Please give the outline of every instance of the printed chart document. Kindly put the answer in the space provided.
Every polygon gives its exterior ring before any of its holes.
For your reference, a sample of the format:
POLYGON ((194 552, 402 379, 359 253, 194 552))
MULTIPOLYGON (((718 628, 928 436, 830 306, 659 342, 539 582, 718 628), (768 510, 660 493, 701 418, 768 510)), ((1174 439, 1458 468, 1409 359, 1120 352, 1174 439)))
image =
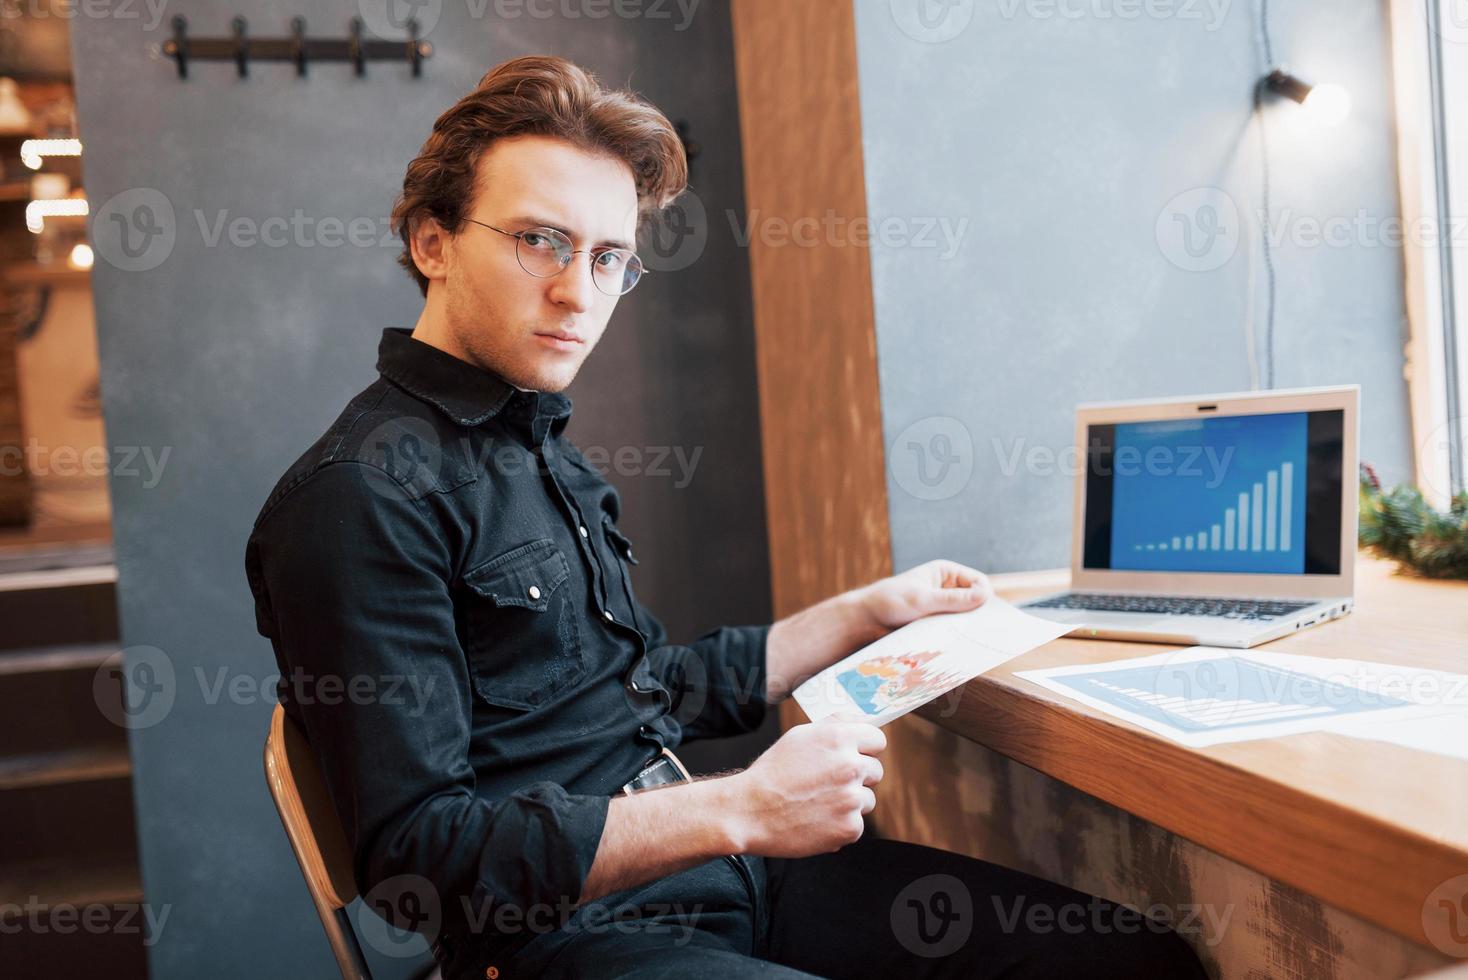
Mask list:
POLYGON ((996 597, 977 609, 961 613, 932 615, 910 623, 815 675, 794 690, 793 697, 813 722, 838 716, 882 726, 991 669, 1069 632, 1074 625, 1055 623, 1035 617, 996 597))
POLYGON ((1329 724, 1328 730, 1352 737, 1386 742, 1408 748, 1468 760, 1468 675, 1412 666, 1351 659, 1339 659, 1277 654, 1276 658, 1291 668, 1407 700, 1422 707, 1424 711, 1405 717, 1384 718, 1370 713, 1344 716, 1329 724))
POLYGON ((1365 732, 1390 732, 1403 725, 1399 739, 1427 738, 1417 726, 1444 714, 1444 700, 1451 697, 1455 675, 1363 661, 1298 656, 1257 650, 1243 651, 1196 647, 1185 650, 1099 664, 1087 664, 1020 672, 1015 675, 1190 747, 1198 747, 1317 731, 1367 736, 1365 732), (1427 675, 1437 695, 1422 697, 1421 678, 1427 675))

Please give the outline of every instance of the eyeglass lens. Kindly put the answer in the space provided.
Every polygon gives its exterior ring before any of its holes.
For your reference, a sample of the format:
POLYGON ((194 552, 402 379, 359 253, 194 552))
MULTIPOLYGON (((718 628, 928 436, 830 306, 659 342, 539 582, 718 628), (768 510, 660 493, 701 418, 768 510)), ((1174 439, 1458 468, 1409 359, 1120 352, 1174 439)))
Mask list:
MULTIPOLYGON (((567 268, 574 258, 573 242, 561 232, 546 227, 520 233, 517 243, 517 257, 524 271, 536 277, 547 278, 558 275, 567 268)), ((593 250, 591 254, 593 280, 598 289, 610 295, 621 295, 631 290, 639 280, 643 270, 641 261, 636 254, 624 249, 606 248, 593 250)))

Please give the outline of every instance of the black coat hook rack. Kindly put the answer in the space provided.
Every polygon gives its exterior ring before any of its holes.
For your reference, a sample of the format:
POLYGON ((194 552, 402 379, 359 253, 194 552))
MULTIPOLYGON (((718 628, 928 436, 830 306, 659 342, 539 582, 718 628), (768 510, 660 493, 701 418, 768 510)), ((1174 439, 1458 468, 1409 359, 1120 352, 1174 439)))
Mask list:
POLYGON ((403 42, 371 38, 364 39, 362 17, 352 17, 347 38, 308 38, 304 17, 296 16, 290 21, 291 33, 288 37, 254 38, 248 34, 246 19, 241 16, 233 17, 231 37, 191 38, 187 32, 187 19, 180 14, 172 18, 173 38, 162 45, 163 54, 175 60, 179 79, 187 79, 191 61, 234 61, 239 78, 248 78, 251 61, 287 61, 295 64, 297 77, 305 78, 311 62, 351 62, 357 77, 365 77, 367 61, 406 61, 414 78, 421 77, 423 61, 433 54, 432 44, 419 38, 419 25, 415 19, 406 23, 407 37, 403 42))

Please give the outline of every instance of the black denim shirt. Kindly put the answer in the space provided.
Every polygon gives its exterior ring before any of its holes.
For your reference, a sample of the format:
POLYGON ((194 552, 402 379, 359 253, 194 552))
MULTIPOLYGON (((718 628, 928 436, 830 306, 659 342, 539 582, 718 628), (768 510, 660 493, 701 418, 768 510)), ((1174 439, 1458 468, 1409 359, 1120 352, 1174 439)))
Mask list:
POLYGON ((564 395, 519 391, 498 377, 410 337, 407 330, 388 329, 380 342, 377 381, 354 398, 332 426, 283 476, 261 509, 247 546, 246 565, 261 634, 271 639, 281 673, 280 698, 315 750, 353 855, 355 879, 363 894, 420 876, 436 894, 446 934, 462 930, 461 916, 501 905, 562 907, 577 902, 602 834, 611 795, 661 749, 681 740, 753 731, 764 717, 766 626, 718 629, 685 646, 668 644, 663 626, 634 597, 629 574, 633 547, 618 528, 619 495, 562 435, 572 408, 564 395))

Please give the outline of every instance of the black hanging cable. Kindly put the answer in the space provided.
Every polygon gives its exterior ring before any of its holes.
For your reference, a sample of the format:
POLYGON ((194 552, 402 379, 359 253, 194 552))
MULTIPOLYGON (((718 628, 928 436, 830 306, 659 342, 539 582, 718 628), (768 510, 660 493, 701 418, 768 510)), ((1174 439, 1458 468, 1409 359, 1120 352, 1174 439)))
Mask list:
POLYGON ((1259 24, 1260 34, 1266 65, 1265 75, 1274 68, 1274 58, 1268 20, 1269 12, 1269 0, 1259 0, 1259 24))
POLYGON ((1270 238, 1271 206, 1270 201, 1271 187, 1266 118, 1262 108, 1267 76, 1275 68, 1272 43, 1269 28, 1269 0, 1259 0, 1259 34, 1265 61, 1265 69, 1254 89, 1253 109, 1259 132, 1261 175, 1261 207, 1260 211, 1262 251, 1266 275, 1266 302, 1264 360, 1264 387, 1271 390, 1274 386, 1274 372, 1276 277, 1270 238))

